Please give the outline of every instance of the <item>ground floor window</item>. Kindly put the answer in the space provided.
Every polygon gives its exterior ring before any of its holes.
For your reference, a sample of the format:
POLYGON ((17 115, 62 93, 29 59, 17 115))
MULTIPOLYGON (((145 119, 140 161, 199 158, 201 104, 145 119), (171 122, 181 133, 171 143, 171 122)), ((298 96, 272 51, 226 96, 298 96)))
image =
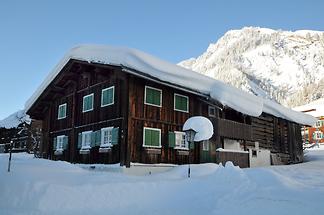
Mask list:
POLYGON ((86 150, 91 148, 91 137, 92 131, 85 131, 83 132, 82 133, 81 149, 82 150, 86 150))
POLYGON ((160 148, 161 146, 161 129, 153 128, 144 127, 143 136, 143 146, 146 147, 151 147, 160 148))
POLYGON ((54 151, 61 151, 61 152, 67 149, 68 141, 68 136, 64 135, 60 135, 60 136, 55 137, 53 142, 54 148, 53 146, 54 151))
POLYGON ((205 151, 209 151, 209 140, 205 140, 204 139, 203 144, 202 150, 205 151))
POLYGON ((112 145, 112 135, 113 127, 105 127, 107 128, 102 128, 101 131, 101 142, 100 147, 111 147, 112 145))
POLYGON ((175 148, 182 149, 188 149, 188 143, 185 137, 185 132, 174 131, 176 132, 174 132, 175 134, 175 148))

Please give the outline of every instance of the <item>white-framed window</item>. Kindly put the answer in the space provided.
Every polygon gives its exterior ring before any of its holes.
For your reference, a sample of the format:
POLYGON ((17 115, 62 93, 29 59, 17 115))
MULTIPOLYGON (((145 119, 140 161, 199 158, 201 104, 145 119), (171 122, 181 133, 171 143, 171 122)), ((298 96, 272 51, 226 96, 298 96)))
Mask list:
POLYGON ((315 127, 320 128, 318 127, 323 127, 324 125, 324 120, 318 120, 315 125, 315 127))
POLYGON ((63 149, 64 139, 65 135, 59 135, 61 136, 57 136, 56 143, 56 150, 59 151, 63 151, 63 149))
POLYGON ((178 94, 175 93, 174 96, 174 110, 187 113, 189 112, 189 97, 187 96, 182 95, 178 94))
POLYGON ((86 150, 91 148, 91 139, 92 131, 86 131, 82 132, 82 141, 81 150, 86 150))
POLYGON ((111 87, 103 89, 102 88, 101 101, 101 107, 109 106, 110 105, 114 104, 114 94, 115 88, 116 87, 112 86, 111 87))
POLYGON ((93 109, 94 97, 94 93, 92 93, 83 97, 83 112, 85 112, 92 111, 93 109))
POLYGON ((208 106, 208 115, 211 117, 216 117, 216 108, 213 106, 208 106))
POLYGON ((67 103, 66 103, 59 105, 58 110, 58 119, 61 119, 66 118, 67 107, 67 103))
POLYGON ((144 127, 143 132, 143 147, 161 148, 161 129, 154 128, 144 127))
POLYGON ((101 142, 100 147, 111 147, 112 145, 112 135, 113 127, 105 127, 107 128, 102 128, 101 131, 101 142))
POLYGON ((209 140, 205 140, 204 139, 203 144, 202 150, 205 151, 209 151, 209 140))
POLYGON ((322 139, 323 137, 323 132, 319 131, 314 131, 313 135, 313 139, 318 140, 322 139))
POLYGON ((162 91, 163 90, 152 87, 146 86, 145 87, 144 104, 158 107, 162 107, 162 91))
POLYGON ((185 137, 185 132, 175 131, 174 130, 175 136, 175 149, 188 149, 189 147, 188 143, 185 137))

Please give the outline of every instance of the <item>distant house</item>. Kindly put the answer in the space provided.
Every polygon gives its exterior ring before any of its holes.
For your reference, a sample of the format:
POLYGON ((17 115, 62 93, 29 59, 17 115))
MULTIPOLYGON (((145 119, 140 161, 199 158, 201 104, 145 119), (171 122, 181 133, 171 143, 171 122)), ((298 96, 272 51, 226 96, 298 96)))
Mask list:
POLYGON ((322 98, 305 105, 304 105, 294 108, 296 110, 308 114, 317 118, 317 121, 311 126, 306 126, 302 127, 302 136, 304 143, 314 144, 315 143, 319 143, 324 144, 324 98, 322 98))
POLYGON ((42 121, 43 143, 40 149, 44 158, 65 160, 70 162, 95 163, 117 163, 128 166, 133 162, 146 163, 162 163, 183 164, 189 162, 189 149, 192 153, 190 162, 196 163, 213 162, 225 162, 229 160, 242 167, 299 162, 303 161, 302 140, 300 133, 301 125, 312 125, 315 118, 286 108, 274 102, 252 95, 208 77, 169 63, 137 50, 125 48, 93 45, 84 45, 73 49, 61 60, 26 104, 27 113, 34 119, 42 121), (214 125, 214 135, 210 140, 195 143, 193 147, 189 147, 182 129, 183 124, 189 117, 198 115, 208 117, 214 125))
POLYGON ((0 120, 0 144, 2 149, 0 151, 8 152, 10 148, 10 144, 12 141, 12 148, 13 152, 21 152, 25 151, 30 152, 34 152, 35 141, 40 141, 41 133, 40 131, 41 127, 40 121, 31 120, 24 110, 22 110, 14 113, 2 120, 0 120))

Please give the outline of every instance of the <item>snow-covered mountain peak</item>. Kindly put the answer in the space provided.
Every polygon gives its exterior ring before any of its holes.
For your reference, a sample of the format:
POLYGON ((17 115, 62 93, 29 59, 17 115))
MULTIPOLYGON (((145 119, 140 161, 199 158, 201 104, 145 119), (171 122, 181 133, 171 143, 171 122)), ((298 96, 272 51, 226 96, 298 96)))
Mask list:
POLYGON ((245 27, 239 30, 230 30, 215 43, 210 44, 205 53, 196 58, 193 58, 180 62, 179 65, 220 80, 254 94, 269 98, 272 98, 285 105, 294 106, 306 103, 324 96, 324 33, 319 31, 299 30, 294 32, 255 27, 245 27))

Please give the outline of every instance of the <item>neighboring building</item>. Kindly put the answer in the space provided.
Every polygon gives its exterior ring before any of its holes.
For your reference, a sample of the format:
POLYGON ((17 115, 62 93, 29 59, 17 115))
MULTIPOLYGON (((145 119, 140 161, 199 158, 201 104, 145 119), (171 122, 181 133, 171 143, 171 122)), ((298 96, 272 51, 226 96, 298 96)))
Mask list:
POLYGON ((169 63, 137 50, 131 49, 105 46, 89 45, 74 48, 62 59, 26 104, 27 113, 34 119, 42 121, 43 143, 40 149, 44 158, 65 160, 71 162, 96 163, 117 163, 128 166, 133 162, 148 163, 166 163, 181 164, 188 163, 190 150, 192 151, 190 161, 194 163, 231 161, 243 167, 284 163, 294 163, 303 161, 302 141, 300 133, 300 124, 313 124, 315 118, 291 110, 269 100, 265 100, 208 77, 169 63), (193 148, 189 148, 182 130, 183 123, 190 117, 198 115, 208 117, 214 125, 214 136, 209 140, 196 143, 193 148))
POLYGON ((21 152, 25 151, 30 152, 34 152, 34 146, 40 145, 41 137, 41 121, 31 120, 25 111, 21 110, 14 113, 2 120, 0 120, 0 142, 1 146, 4 150, 1 149, 0 151, 8 152, 10 148, 10 144, 12 141, 12 148, 13 152, 21 152))
POLYGON ((304 113, 308 114, 317 118, 317 121, 311 126, 303 126, 302 129, 302 134, 303 142, 306 144, 312 144, 317 143, 324 144, 324 98, 322 98, 305 105, 294 108, 294 110, 303 112, 304 113))

